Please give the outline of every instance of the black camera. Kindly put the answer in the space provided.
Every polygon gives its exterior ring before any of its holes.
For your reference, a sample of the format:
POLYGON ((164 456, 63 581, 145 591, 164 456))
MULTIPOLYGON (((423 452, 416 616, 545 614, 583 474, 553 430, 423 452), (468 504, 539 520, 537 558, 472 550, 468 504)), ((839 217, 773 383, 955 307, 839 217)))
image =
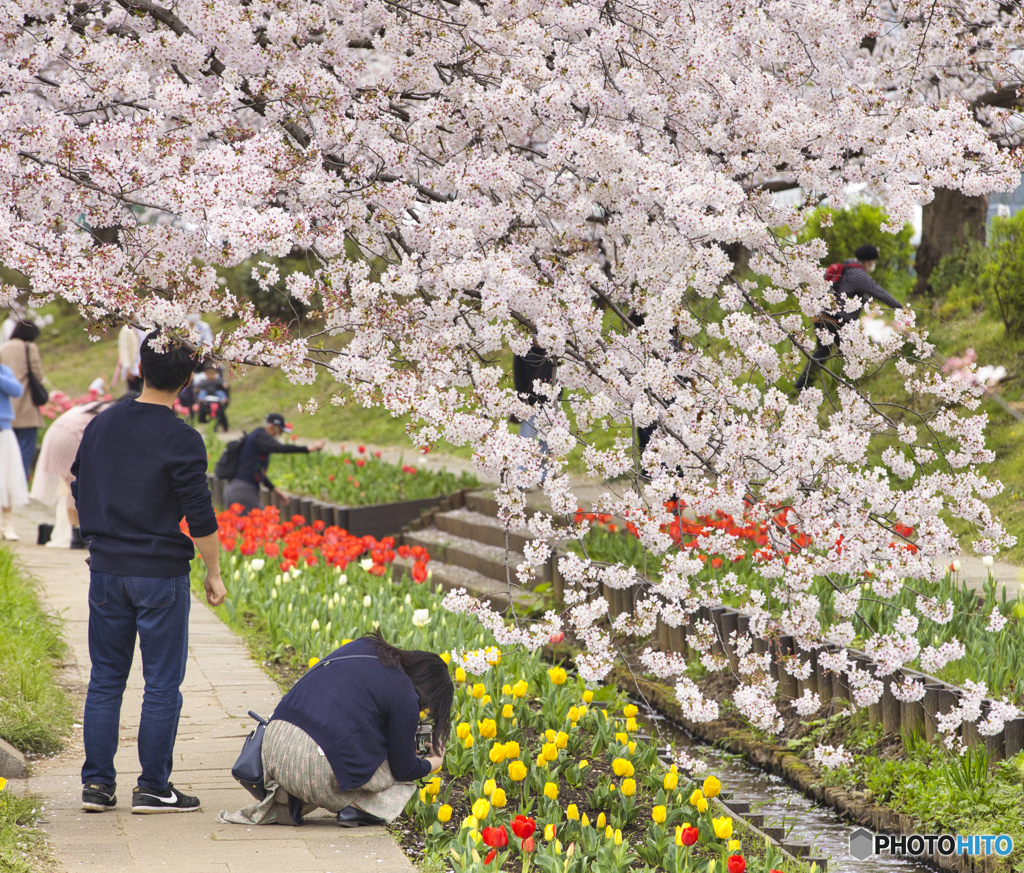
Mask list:
POLYGON ((417 727, 415 736, 416 742, 417 754, 423 758, 433 753, 431 742, 431 738, 433 731, 433 726, 428 723, 420 723, 417 727))

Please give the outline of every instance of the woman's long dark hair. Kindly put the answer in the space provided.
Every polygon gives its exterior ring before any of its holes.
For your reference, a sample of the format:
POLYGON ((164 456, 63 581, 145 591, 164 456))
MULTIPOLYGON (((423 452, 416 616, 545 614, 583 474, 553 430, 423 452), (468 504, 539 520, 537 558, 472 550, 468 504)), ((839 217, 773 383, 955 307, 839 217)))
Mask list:
POLYGON ((411 680, 419 696, 420 709, 429 711, 434 724, 431 740, 436 750, 440 752, 446 745, 450 734, 451 714, 454 695, 454 686, 446 663, 435 653, 416 650, 402 650, 386 642, 378 629, 365 637, 374 642, 378 659, 384 667, 399 667, 411 680))

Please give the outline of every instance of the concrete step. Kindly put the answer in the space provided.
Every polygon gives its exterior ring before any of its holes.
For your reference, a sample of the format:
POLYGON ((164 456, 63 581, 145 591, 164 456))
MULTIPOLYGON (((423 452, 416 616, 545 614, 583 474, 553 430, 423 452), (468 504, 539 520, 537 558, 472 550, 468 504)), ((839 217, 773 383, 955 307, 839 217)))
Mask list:
MULTIPOLYGON (((437 530, 484 544, 504 549, 506 544, 506 529, 496 516, 474 511, 467 507, 447 512, 440 512, 435 515, 434 522, 437 530)), ((508 531, 508 547, 515 552, 522 554, 526 544, 534 538, 527 529, 513 529, 508 531)))
MULTIPOLYGON (((504 548, 484 543, 434 528, 429 528, 405 534, 404 542, 410 546, 419 545, 425 548, 433 560, 466 568, 503 584, 510 578, 513 584, 517 584, 515 567, 524 560, 521 552, 506 552, 504 548)), ((551 565, 546 564, 536 570, 537 584, 551 582, 551 565)))
MULTIPOLYGON (((466 508, 474 512, 494 518, 498 518, 498 503, 492 490, 471 492, 466 495, 465 502, 466 508)), ((550 512, 549 505, 543 493, 539 490, 527 493, 527 503, 526 515, 529 519, 538 511, 550 512)))
MULTIPOLYGON (((482 600, 490 605, 492 609, 504 614, 508 610, 510 604, 508 587, 491 578, 464 567, 446 563, 436 560, 432 557, 428 565, 431 574, 430 584, 434 586, 441 585, 445 592, 462 588, 469 594, 482 600)), ((535 596, 518 588, 512 588, 512 600, 518 610, 528 611, 532 606, 535 596)), ((396 565, 411 568, 412 562, 399 559, 395 560, 396 565)))

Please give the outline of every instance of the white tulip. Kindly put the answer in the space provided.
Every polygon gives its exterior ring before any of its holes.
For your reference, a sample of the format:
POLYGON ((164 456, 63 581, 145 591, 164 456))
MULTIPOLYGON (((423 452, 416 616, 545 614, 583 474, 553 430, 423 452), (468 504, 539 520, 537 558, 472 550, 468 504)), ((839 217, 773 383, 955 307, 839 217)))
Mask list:
POLYGON ((953 560, 952 565, 953 571, 960 574, 962 566, 960 560, 953 560))
POLYGON ((265 559, 258 559, 251 560, 250 566, 253 571, 258 572, 262 570, 265 566, 265 559))
POLYGON ((284 581, 282 576, 281 574, 277 574, 274 580, 274 584, 278 586, 282 585, 283 581, 284 581))
POLYGON ((361 567, 365 571, 369 571, 373 566, 373 562, 372 558, 368 557, 363 559, 359 562, 361 567))
POLYGON ((363 604, 364 608, 370 608, 372 605, 372 599, 370 595, 365 595, 363 599, 363 604))
POLYGON ((411 605, 412 601, 411 596, 410 594, 407 594, 404 601, 406 605, 411 605))
POLYGON ((271 599, 275 601, 278 597, 278 590, 276 587, 272 587, 271 592, 271 599))
POLYGON ((298 567, 294 567, 290 570, 293 579, 297 579, 301 575, 301 571, 298 567))
POLYGON ((430 616, 429 609, 418 609, 413 613, 412 622, 416 627, 424 627, 430 622, 430 616))
POLYGON ((336 583, 340 586, 344 586, 347 582, 347 576, 345 573, 341 573, 336 583))
POLYGON ((324 629, 324 631, 325 635, 330 633, 332 625, 331 621, 328 621, 324 629))
POLYGON ((320 627, 318 620, 314 618, 311 624, 311 630, 314 632, 319 631, 320 627))
POLYGON ((238 581, 240 578, 240 572, 239 570, 235 570, 232 577, 234 581, 238 581))
POLYGON ((288 615, 289 614, 291 614, 293 610, 293 604, 289 601, 287 608, 288 615))
POLYGON ((989 568, 993 567, 994 560, 992 556, 987 555, 982 557, 982 563, 984 567, 989 568))

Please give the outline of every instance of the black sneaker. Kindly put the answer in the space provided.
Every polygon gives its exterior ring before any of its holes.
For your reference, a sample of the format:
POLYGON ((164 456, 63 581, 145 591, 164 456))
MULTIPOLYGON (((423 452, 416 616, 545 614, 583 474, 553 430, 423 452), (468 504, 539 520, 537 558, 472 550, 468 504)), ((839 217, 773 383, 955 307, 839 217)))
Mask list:
POLYGON ((87 811, 100 812, 115 808, 117 801, 114 791, 117 786, 111 787, 97 783, 88 783, 83 785, 82 796, 82 808, 87 811))
POLYGON ((168 783, 168 789, 162 794, 146 788, 140 787, 133 788, 132 805, 132 814, 151 814, 198 811, 201 803, 197 797, 186 795, 175 789, 172 783, 168 783))

